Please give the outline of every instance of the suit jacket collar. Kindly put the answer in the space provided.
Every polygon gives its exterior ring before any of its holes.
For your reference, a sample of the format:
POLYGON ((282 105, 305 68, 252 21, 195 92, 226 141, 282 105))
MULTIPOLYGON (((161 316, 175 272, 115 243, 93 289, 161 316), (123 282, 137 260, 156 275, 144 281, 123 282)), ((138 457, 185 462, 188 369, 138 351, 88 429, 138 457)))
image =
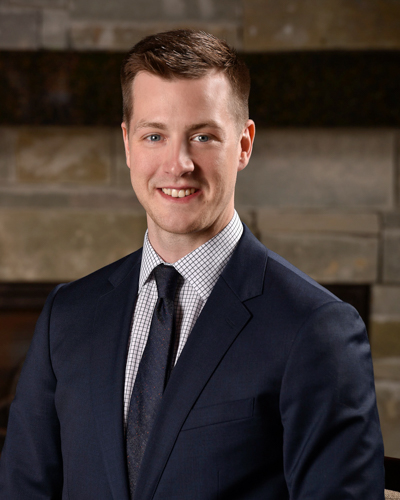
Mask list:
MULTIPOLYGON (((142 500, 152 499, 182 426, 201 392, 221 360, 243 328, 252 317, 245 305, 245 301, 262 293, 267 260, 267 251, 245 226, 243 235, 233 255, 214 288, 190 335, 171 376, 145 452, 137 485, 137 496, 142 500)), ((92 404, 111 489, 115 500, 129 500, 123 419, 123 394, 127 349, 138 285, 141 253, 137 252, 127 258, 109 279, 113 289, 99 298, 95 324, 96 333, 92 357, 92 404)))

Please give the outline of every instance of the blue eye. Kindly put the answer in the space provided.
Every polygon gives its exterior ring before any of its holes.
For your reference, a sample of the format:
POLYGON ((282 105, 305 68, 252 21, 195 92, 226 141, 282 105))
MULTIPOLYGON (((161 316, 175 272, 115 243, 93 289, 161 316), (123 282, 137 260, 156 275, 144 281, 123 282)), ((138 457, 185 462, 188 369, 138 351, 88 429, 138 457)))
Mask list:
POLYGON ((161 136, 158 134, 152 134, 148 136, 147 139, 152 142, 157 142, 161 140, 161 136))
POLYGON ((208 142, 209 140, 209 136, 207 135, 201 134, 203 135, 199 135, 195 137, 195 141, 196 140, 199 142, 208 142))

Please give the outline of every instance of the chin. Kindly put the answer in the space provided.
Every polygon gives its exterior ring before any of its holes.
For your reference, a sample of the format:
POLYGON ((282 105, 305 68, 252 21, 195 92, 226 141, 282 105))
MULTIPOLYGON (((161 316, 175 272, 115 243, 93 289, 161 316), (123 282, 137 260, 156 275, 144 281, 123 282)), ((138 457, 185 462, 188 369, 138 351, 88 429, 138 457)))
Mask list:
POLYGON ((172 234, 181 235, 191 234, 201 232, 206 228, 206 224, 198 217, 185 220, 183 217, 175 217, 172 219, 156 220, 156 225, 164 231, 172 234))
POLYGON ((195 233, 202 230, 201 226, 200 228, 196 222, 192 224, 167 225, 163 227, 161 225, 160 227, 167 232, 178 235, 183 235, 195 233))

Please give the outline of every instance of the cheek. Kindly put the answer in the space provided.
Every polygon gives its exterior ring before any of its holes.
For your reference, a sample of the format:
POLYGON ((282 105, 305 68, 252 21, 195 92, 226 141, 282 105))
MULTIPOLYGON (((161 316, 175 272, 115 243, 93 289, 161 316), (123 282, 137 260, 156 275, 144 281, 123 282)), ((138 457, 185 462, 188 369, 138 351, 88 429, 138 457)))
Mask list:
POLYGON ((138 199, 141 199, 142 195, 146 194, 148 182, 148 178, 146 174, 146 169, 143 169, 143 165, 138 166, 136 163, 131 166, 130 173, 130 177, 132 186, 135 193, 138 199))
POLYGON ((132 182, 139 183, 143 183, 152 176, 152 163, 148 155, 144 155, 136 152, 131 153, 131 166, 130 171, 132 182))

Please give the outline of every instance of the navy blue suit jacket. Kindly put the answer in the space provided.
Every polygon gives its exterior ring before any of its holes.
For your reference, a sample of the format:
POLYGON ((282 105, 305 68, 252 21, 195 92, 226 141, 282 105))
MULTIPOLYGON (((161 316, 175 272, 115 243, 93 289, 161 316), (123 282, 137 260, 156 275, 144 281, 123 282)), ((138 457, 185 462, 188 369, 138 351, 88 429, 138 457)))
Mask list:
MULTIPOLYGON (((145 454, 137 488, 139 500, 262 500, 309 500, 384 499, 383 448, 376 406, 370 350, 364 326, 356 311, 265 247, 245 228, 244 234, 204 308, 171 375, 145 454)), ((124 446, 123 401, 124 376, 128 341, 137 290, 141 256, 139 251, 78 281, 58 287, 49 297, 39 321, 11 409, 8 432, 0 468, 0 500, 42 500, 46 499, 81 500, 129 500, 124 446)))

